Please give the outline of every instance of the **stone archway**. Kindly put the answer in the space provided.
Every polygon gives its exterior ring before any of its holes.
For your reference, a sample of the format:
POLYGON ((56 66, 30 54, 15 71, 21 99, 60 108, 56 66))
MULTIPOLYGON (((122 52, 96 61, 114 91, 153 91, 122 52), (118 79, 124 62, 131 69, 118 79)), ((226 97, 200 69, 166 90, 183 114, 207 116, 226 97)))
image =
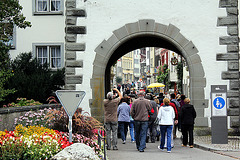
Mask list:
MULTIPOLYGON (((126 44, 133 39, 137 40, 142 38, 146 38, 151 42, 155 42, 155 39, 160 42, 164 43, 168 46, 173 50, 181 54, 186 60, 189 67, 190 75, 190 96, 192 104, 195 106, 198 116, 196 120, 196 126, 208 126, 208 119, 204 115, 204 108, 208 107, 208 100, 205 99, 204 89, 206 85, 205 73, 202 65, 200 56, 198 55, 198 51, 192 42, 188 40, 180 33, 180 29, 171 24, 165 25, 158 23, 151 19, 144 19, 136 22, 127 24, 120 28, 114 31, 111 37, 107 40, 103 40, 99 46, 95 50, 96 54, 95 59, 93 63, 93 73, 91 81, 92 95, 93 100, 90 100, 91 114, 101 121, 103 121, 103 100, 105 96, 105 87, 106 78, 105 74, 111 63, 115 61, 123 55, 117 50, 126 44)), ((143 47, 140 42, 136 47, 143 47)))

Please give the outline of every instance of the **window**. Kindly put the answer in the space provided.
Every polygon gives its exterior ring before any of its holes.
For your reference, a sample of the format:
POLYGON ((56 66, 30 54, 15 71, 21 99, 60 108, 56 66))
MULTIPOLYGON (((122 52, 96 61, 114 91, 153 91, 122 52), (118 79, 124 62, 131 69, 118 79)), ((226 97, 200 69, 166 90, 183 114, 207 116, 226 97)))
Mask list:
POLYGON ((139 60, 138 59, 134 59, 134 64, 139 64, 139 60))
POLYGON ((33 51, 37 59, 41 64, 45 64, 45 63, 49 64, 49 67, 53 69, 63 68, 64 67, 63 64, 64 64, 63 59, 63 44, 51 44, 47 45, 39 44, 33 44, 33 51))
POLYGON ((34 14, 63 14, 63 0, 33 0, 34 8, 34 14))

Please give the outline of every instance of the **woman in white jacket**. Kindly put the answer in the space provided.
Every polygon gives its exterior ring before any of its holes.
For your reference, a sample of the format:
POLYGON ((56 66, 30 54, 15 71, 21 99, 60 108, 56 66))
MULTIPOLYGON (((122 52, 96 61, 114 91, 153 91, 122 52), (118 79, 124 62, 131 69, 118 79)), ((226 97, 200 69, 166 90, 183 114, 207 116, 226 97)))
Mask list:
POLYGON ((167 132, 167 152, 170 153, 171 151, 171 135, 174 122, 175 114, 173 107, 169 105, 170 101, 168 98, 164 98, 163 103, 165 104, 161 107, 160 108, 158 114, 160 128, 161 136, 161 140, 160 144, 159 149, 163 150, 164 149, 165 139, 165 135, 167 132))

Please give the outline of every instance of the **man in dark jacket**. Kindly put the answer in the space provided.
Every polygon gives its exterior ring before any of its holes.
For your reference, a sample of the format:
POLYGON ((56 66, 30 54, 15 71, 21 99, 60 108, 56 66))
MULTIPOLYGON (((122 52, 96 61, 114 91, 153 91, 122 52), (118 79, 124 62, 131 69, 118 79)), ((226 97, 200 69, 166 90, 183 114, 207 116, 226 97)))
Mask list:
POLYGON ((187 146, 188 142, 188 134, 189 136, 189 144, 190 148, 193 148, 193 133, 194 125, 194 121, 196 117, 196 112, 193 105, 189 104, 190 103, 190 99, 189 98, 185 98, 184 103, 186 103, 182 106, 181 111, 181 123, 183 139, 183 143, 182 146, 185 147, 187 146))

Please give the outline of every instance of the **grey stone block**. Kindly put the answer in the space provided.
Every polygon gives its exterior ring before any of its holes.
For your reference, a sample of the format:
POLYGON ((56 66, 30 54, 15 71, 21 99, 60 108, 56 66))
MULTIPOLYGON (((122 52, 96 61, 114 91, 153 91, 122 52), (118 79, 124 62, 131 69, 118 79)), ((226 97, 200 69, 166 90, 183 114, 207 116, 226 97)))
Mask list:
POLYGON ((202 79, 205 75, 205 71, 204 73, 203 67, 201 63, 196 63, 198 64, 189 65, 189 67, 190 71, 189 69, 191 77, 197 77, 195 78, 199 77, 202 77, 202 79))
POLYGON ((237 25, 238 21, 237 23, 237 17, 235 16, 229 16, 227 17, 219 17, 217 22, 217 26, 222 26, 233 25, 237 25))
POLYGON ((96 48, 94 51, 97 53, 95 54, 99 54, 106 58, 107 61, 110 57, 111 56, 107 54, 110 54, 108 53, 112 46, 110 46, 110 44, 105 40, 103 40, 96 48))
POLYGON ((197 54, 195 54, 186 58, 189 60, 187 61, 191 63, 188 63, 192 65, 194 64, 201 63, 202 62, 199 55, 197 54))
MULTIPOLYGON (((100 75, 102 76, 97 75, 93 75, 92 78, 91 80, 90 78, 90 85, 92 89, 97 91, 98 90, 100 89, 98 88, 103 88, 104 84, 103 80, 104 80, 105 75, 100 75)), ((94 91, 91 93, 95 94, 95 91, 94 91)), ((104 92, 104 89, 103 90, 104 92)))
POLYGON ((239 80, 230 80, 230 89, 233 90, 239 90, 239 84, 240 86, 239 80))
POLYGON ((167 29, 166 34, 167 35, 172 38, 175 38, 179 33, 180 29, 179 29, 175 26, 171 24, 170 23, 167 29))
POLYGON ((239 72, 233 71, 223 71, 222 74, 222 79, 226 80, 231 79, 239 79, 239 72))
POLYGON ((76 0, 66 0, 66 6, 67 10, 69 8, 76 8, 76 0))
POLYGON ((219 38, 220 45, 238 45, 238 37, 236 36, 224 36, 219 38))
POLYGON ((227 96, 228 98, 239 97, 239 91, 238 91, 231 90, 227 91, 227 96))
POLYGON ((96 76, 104 76, 105 74, 105 68, 107 67, 103 66, 98 66, 94 65, 93 68, 93 75, 96 76))
POLYGON ((80 75, 66 75, 65 83, 68 84, 82 84, 82 77, 84 76, 80 75))
POLYGON ((76 90, 76 85, 74 84, 66 84, 64 87, 65 90, 76 90))
POLYGON ((154 31, 161 34, 165 34, 167 30, 168 26, 166 25, 161 24, 157 23, 155 23, 155 26, 154 31))
POLYGON ((124 26, 112 32, 115 34, 115 35, 120 41, 126 37, 130 35, 129 34, 126 29, 126 26, 124 26))
POLYGON ((191 99, 193 100, 198 99, 202 99, 203 101, 205 97, 204 92, 204 88, 200 87, 193 87, 191 88, 192 92, 192 96, 191 99))
POLYGON ((200 77, 190 77, 190 84, 191 82, 192 86, 197 87, 206 87, 206 78, 200 77))
POLYGON ((230 127, 235 128, 236 127, 240 127, 239 116, 230 116, 230 127))
POLYGON ((237 61, 232 61, 228 62, 228 70, 231 71, 238 71, 239 69, 239 62, 237 61))
POLYGON ((200 127, 208 127, 208 118, 206 117, 197 117, 195 120, 195 126, 200 127))
POLYGON ((65 59, 68 60, 76 60, 76 52, 74 51, 66 51, 65 54, 65 59))
POLYGON ((140 31, 151 32, 155 29, 154 28, 155 21, 151 19, 142 19, 144 20, 139 20, 139 29, 140 31))
POLYGON ((238 47, 239 49, 238 45, 228 45, 227 48, 227 52, 238 52, 238 47))
POLYGON ((237 7, 238 5, 238 0, 220 0, 219 7, 237 7))
POLYGON ((137 22, 133 23, 129 23, 125 25, 127 30, 129 34, 131 34, 139 32, 140 28, 139 27, 139 23, 137 22))
POLYGON ((204 109, 202 108, 195 108, 195 110, 197 114, 198 117, 204 117, 204 109))
POLYGON ((222 53, 218 53, 216 56, 216 60, 219 61, 225 61, 238 60, 239 58, 238 59, 239 55, 238 53, 228 53, 226 54, 222 53))
POLYGON ((238 34, 238 30, 237 26, 228 26, 228 29, 227 30, 229 35, 233 36, 237 36, 238 34))
POLYGON ((190 103, 194 105, 195 108, 208 108, 208 104, 209 100, 205 99, 191 99, 191 102, 190 103))
POLYGON ((82 60, 80 61, 66 60, 65 62, 65 66, 68 67, 75 67, 82 68, 83 66, 83 61, 82 60))
POLYGON ((65 74, 68 75, 75 75, 75 68, 71 68, 67 67, 65 69, 65 74))
POLYGON ((188 57, 197 53, 198 53, 198 49, 196 48, 192 42, 191 40, 190 42, 185 45, 184 48, 186 52, 187 55, 185 56, 188 57))
POLYGON ((228 108, 227 113, 228 116, 238 116, 239 114, 239 109, 237 108, 228 108))
POLYGON ((85 51, 85 43, 66 43, 65 45, 65 49, 68 51, 85 51))
POLYGON ((66 15, 69 16, 84 17, 86 17, 86 11, 83 9, 71 8, 73 9, 67 9, 66 11, 66 15))
POLYGON ((230 7, 232 8, 227 8, 227 11, 228 15, 233 15, 237 16, 238 15, 238 11, 237 7, 230 7))
POLYGON ((95 59, 93 63, 93 65, 102 66, 102 67, 107 65, 106 57, 103 56, 99 54, 96 54, 95 59))
POLYGON ((189 40, 188 40, 180 33, 178 33, 176 37, 173 39, 181 46, 185 46, 188 42, 189 44, 189 40))
POLYGON ((239 98, 229 98, 229 108, 239 108, 239 98))
POLYGON ((65 37, 66 42, 76 42, 77 38, 77 35, 73 34, 67 34, 65 37))
POLYGON ((66 19, 66 25, 76 25, 77 19, 77 17, 71 17, 67 16, 66 19))
POLYGON ((107 41, 109 44, 109 46, 113 46, 112 47, 116 45, 120 42, 117 37, 113 34, 112 36, 107 39, 107 41))
POLYGON ((67 26, 65 29, 67 34, 86 34, 86 27, 84 26, 67 26))

